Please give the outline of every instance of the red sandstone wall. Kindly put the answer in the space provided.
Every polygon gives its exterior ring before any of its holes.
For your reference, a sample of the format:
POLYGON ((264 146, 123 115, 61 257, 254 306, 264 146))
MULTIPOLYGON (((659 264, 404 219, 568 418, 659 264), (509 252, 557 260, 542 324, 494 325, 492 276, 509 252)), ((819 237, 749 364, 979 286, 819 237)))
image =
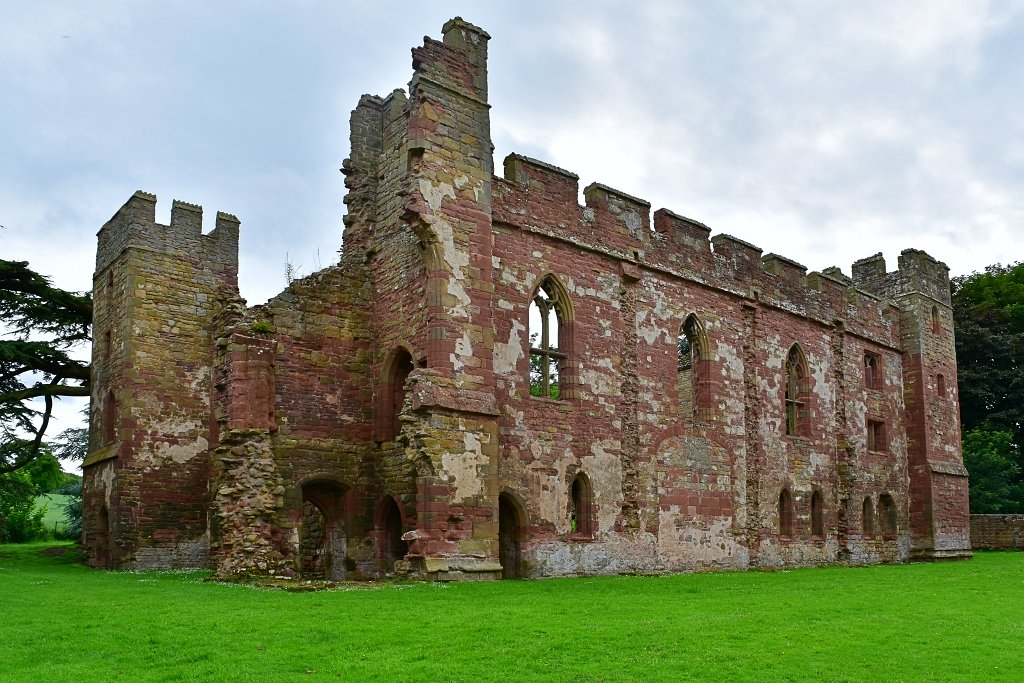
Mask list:
POLYGON ((1024 549, 1024 515, 971 514, 970 518, 971 528, 971 544, 974 549, 1024 549))

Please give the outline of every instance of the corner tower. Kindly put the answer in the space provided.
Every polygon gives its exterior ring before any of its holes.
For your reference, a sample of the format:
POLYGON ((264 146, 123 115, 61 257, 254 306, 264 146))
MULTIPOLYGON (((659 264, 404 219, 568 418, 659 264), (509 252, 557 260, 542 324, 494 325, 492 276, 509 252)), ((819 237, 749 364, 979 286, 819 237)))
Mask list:
POLYGON ((904 400, 908 440, 909 524, 912 540, 911 557, 922 559, 941 559, 971 556, 968 477, 963 461, 960 433, 955 346, 948 267, 921 250, 907 249, 900 254, 897 271, 887 274, 881 254, 857 262, 852 270, 856 286, 888 296, 899 308, 900 342, 903 354, 904 400))
POLYGON ((211 368, 213 352, 213 318, 225 301, 237 298, 238 219, 219 212, 213 232, 202 235, 202 207, 174 201, 169 226, 155 222, 156 196, 139 191, 100 229, 93 287, 94 333, 89 452, 83 466, 83 522, 86 559, 92 566, 134 568, 206 565, 209 545, 209 456, 211 413, 211 368))

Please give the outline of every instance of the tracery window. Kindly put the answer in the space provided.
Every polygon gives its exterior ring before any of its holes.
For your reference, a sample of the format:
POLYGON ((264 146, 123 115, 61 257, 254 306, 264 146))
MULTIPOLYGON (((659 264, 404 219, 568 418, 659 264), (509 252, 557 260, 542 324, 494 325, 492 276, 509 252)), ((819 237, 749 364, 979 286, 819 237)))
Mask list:
POLYGON ((805 435, 809 432, 809 411, 807 403, 807 386, 809 375, 805 359, 799 345, 794 344, 788 353, 785 365, 785 433, 790 436, 805 435))
POLYGON ((677 337, 677 385, 681 416, 698 419, 706 413, 709 404, 707 381, 709 354, 707 340, 701 323, 695 314, 690 314, 684 322, 677 337))
POLYGON ((563 388, 563 374, 568 357, 565 348, 565 327, 569 318, 569 304, 567 294, 555 278, 550 275, 543 279, 532 299, 529 314, 529 354, 530 368, 529 373, 530 395, 558 399, 566 397, 563 388))
POLYGON ((864 353, 864 370, 865 388, 872 390, 877 390, 882 388, 879 357, 875 354, 868 352, 864 353))

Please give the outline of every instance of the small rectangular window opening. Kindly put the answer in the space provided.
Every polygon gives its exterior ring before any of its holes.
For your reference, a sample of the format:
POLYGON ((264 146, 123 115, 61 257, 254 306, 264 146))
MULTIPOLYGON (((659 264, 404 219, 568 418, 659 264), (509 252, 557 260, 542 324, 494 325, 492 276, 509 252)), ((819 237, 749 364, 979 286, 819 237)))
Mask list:
POLYGON ((887 447, 884 421, 868 420, 867 425, 867 451, 884 452, 888 451, 887 447))

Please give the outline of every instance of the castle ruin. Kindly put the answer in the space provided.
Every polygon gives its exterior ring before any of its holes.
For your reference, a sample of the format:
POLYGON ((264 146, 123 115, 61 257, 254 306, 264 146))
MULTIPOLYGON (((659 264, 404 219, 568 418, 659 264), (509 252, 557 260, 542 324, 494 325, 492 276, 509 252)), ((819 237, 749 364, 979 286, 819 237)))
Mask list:
POLYGON ((880 254, 855 262, 849 278, 836 267, 810 273, 801 265, 662 208, 596 182, 584 187, 581 207, 576 174, 514 153, 505 159, 503 177, 494 176, 487 96, 487 33, 457 17, 414 52, 409 91, 362 97, 351 116, 351 152, 342 169, 348 190, 341 262, 297 281, 263 305, 246 308, 237 290, 238 219, 218 212, 214 231, 203 235, 201 207, 174 201, 169 226, 155 223, 155 196, 137 191, 100 231, 93 291, 95 303, 90 452, 84 466, 84 546, 90 564, 100 567, 212 567, 223 577, 278 576, 340 580, 400 575, 449 580, 889 562, 970 556, 967 475, 962 463, 948 267, 921 251, 905 250, 891 273, 880 254))

